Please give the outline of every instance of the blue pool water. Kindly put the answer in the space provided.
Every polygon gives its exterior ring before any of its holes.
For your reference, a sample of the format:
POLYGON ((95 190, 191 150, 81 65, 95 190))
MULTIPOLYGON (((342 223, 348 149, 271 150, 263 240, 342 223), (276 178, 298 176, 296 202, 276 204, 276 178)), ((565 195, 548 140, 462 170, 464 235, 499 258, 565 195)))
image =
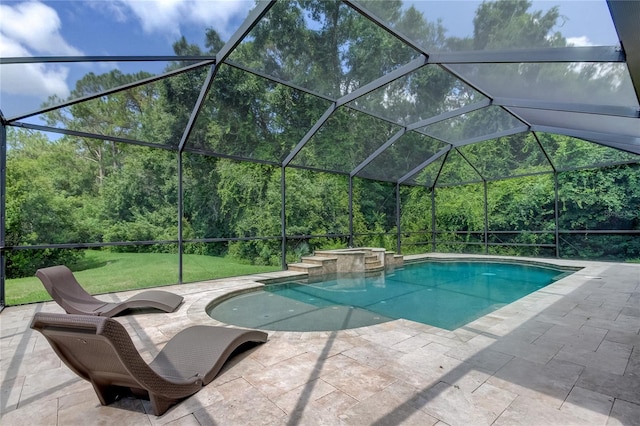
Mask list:
POLYGON ((298 282, 266 286, 262 289, 236 296, 209 308, 208 312, 210 316, 222 322, 239 326, 269 330, 292 331, 324 331, 354 328, 402 318, 451 330, 455 329, 477 318, 508 304, 569 274, 566 270, 521 264, 488 262, 458 261, 454 262, 429 262, 407 265, 394 271, 367 277, 360 275, 339 276, 334 279, 312 284, 298 282))

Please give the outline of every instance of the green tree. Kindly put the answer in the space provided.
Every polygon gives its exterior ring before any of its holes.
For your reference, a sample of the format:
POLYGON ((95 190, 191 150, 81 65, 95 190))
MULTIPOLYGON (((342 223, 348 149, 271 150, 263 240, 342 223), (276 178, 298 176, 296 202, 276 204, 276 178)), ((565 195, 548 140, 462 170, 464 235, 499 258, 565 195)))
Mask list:
MULTIPOLYGON (((177 175, 177 156, 174 152, 144 147, 131 147, 130 152, 122 161, 121 167, 106 178, 101 189, 101 219, 104 224, 104 240, 109 241, 133 241, 178 240, 178 217, 177 212, 178 198, 177 175)), ((113 249, 132 251, 175 251, 175 246, 145 246, 136 248, 119 246, 113 249)), ((187 237, 191 233, 188 224, 183 228, 187 237)))
POLYGON ((527 0, 500 0, 483 2, 478 8, 473 21, 474 25, 473 47, 478 50, 557 46, 564 46, 564 39, 560 33, 552 31, 561 17, 557 6, 551 8, 544 14, 540 11, 530 12, 531 2, 527 0))
MULTIPOLYGON (((93 184, 90 166, 75 154, 74 147, 63 138, 53 142, 41 133, 9 128, 7 136, 9 147, 7 154, 6 201, 6 244, 10 246, 26 246, 40 244, 54 244, 79 242, 92 233, 82 227, 83 222, 80 213, 88 202, 85 194, 92 191, 93 184)), ((7 252, 7 274, 9 278, 33 275, 36 269, 60 263, 72 263, 81 257, 82 252, 57 249, 21 250, 7 252)))
MULTIPOLYGON (((171 114, 161 114, 163 103, 160 99, 156 83, 151 83, 72 105, 66 108, 53 110, 45 115, 48 125, 100 135, 159 143, 166 143, 167 132, 162 128, 171 125, 171 114)), ((128 145, 106 140, 82 138, 75 138, 79 153, 98 166, 98 181, 102 182, 111 170, 116 170, 121 166, 121 162, 128 145)), ((139 81, 152 76, 148 73, 124 74, 117 69, 104 74, 96 75, 90 72, 76 83, 76 87, 70 95, 70 100, 91 95, 139 81)), ((59 101, 52 97, 47 104, 54 104, 59 101)))

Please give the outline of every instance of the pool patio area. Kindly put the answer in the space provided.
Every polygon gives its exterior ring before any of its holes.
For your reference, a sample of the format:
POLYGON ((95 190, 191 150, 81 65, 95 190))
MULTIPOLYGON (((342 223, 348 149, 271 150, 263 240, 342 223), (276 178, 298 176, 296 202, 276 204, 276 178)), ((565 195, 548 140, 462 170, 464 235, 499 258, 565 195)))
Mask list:
MULTIPOLYGON (((640 425, 640 264, 516 258, 520 260, 583 268, 575 273, 453 331, 404 320, 336 332, 270 332, 268 341, 232 359, 212 383, 156 418, 148 401, 126 397, 109 406, 101 406, 90 384, 73 373, 59 359, 43 336, 28 327, 35 312, 64 312, 53 301, 5 308, 0 315, 1 376, 1 423, 9 425, 73 425, 77 424, 160 425, 412 425, 640 425)), ((300 272, 286 271, 163 287, 185 297, 184 304, 171 314, 141 311, 115 318, 127 328, 143 357, 149 362, 173 335, 192 324, 220 324, 206 315, 205 309, 212 300, 240 290, 254 288, 262 279, 283 280, 300 276, 300 272)), ((444 254, 429 254, 428 258, 470 258, 495 259, 500 257, 444 254)), ((102 299, 122 300, 136 293, 132 291, 98 296, 102 299)))

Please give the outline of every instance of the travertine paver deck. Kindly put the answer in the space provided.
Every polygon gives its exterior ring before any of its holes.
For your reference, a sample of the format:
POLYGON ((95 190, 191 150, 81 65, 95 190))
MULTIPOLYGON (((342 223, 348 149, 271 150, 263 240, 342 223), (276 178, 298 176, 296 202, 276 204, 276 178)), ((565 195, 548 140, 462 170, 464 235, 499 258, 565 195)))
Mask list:
MULTIPOLYGON (((640 265, 569 261, 549 261, 558 264, 585 267, 578 272, 456 330, 448 331, 404 320, 346 331, 304 333, 270 332, 268 342, 232 360, 216 380, 160 417, 152 416, 148 402, 127 397, 106 408, 100 405, 89 383, 80 379, 60 362, 43 337, 28 328, 33 315, 36 311, 63 312, 52 302, 6 308, 1 314, 1 423, 8 425, 166 424, 181 425, 410 425, 640 425, 640 265)), ((182 329, 193 324, 216 324, 203 311, 209 302, 232 291, 256 286, 252 278, 247 277, 176 286, 166 288, 185 296, 185 302, 176 313, 139 313, 118 317, 133 336, 134 343, 149 361, 169 338, 182 329)), ((100 296, 120 300, 136 292, 100 296)), ((286 271, 268 276, 291 275, 286 271)))

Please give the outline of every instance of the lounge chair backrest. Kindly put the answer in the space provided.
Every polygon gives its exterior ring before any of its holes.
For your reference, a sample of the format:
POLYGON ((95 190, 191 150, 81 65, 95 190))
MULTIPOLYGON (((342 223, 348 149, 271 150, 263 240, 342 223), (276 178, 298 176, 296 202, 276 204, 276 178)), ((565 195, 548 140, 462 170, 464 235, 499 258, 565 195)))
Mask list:
POLYGON ((124 327, 114 319, 97 316, 39 313, 34 316, 31 327, 44 335, 63 362, 77 374, 92 383, 103 406, 117 399, 116 391, 128 388, 147 397, 152 396, 168 399, 182 397, 187 393, 193 393, 202 387, 202 379, 195 377, 188 380, 172 381, 160 376, 143 360, 124 327))
POLYGON ((35 275, 40 279, 49 294, 67 313, 76 314, 83 314, 93 311, 106 304, 106 303, 98 300, 85 291, 78 282, 70 269, 63 265, 39 269, 35 275))
POLYGON ((116 320, 101 316, 45 313, 37 313, 30 326, 44 335, 63 362, 81 377, 91 382, 102 405, 108 405, 122 395, 131 393, 135 396, 150 400, 154 414, 161 415, 172 405, 195 393, 216 376, 224 364, 236 351, 247 344, 264 343, 269 336, 263 331, 212 326, 196 325, 185 328, 172 337, 149 364, 143 360, 124 327, 116 320))
POLYGON ((183 297, 174 293, 160 290, 147 290, 139 293, 123 301, 109 303, 94 297, 86 291, 78 282, 69 268, 63 265, 39 269, 35 275, 40 279, 49 294, 68 314, 91 315, 96 315, 110 317, 117 315, 129 309, 144 308, 152 308, 166 312, 174 312, 183 301, 183 297))

